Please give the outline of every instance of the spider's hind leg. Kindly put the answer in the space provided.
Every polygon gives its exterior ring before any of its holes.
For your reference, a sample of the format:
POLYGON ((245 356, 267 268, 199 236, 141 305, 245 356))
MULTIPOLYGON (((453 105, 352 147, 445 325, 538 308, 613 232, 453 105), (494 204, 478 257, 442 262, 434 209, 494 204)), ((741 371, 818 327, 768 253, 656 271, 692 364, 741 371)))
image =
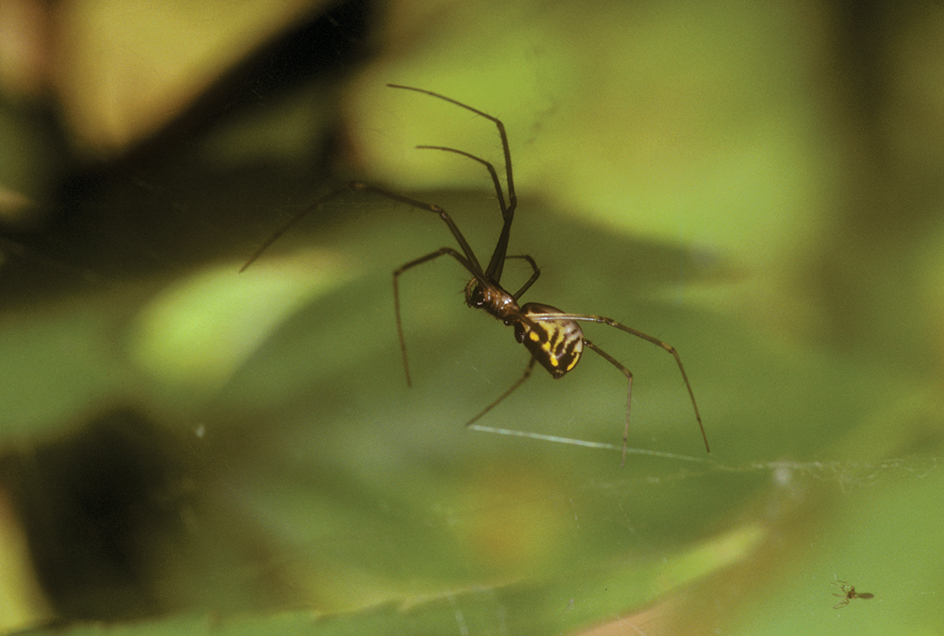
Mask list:
POLYGON ((623 438, 622 451, 622 460, 621 467, 625 465, 627 450, 629 426, 633 375, 629 370, 615 359, 587 339, 584 339, 584 345, 592 350, 609 362, 619 370, 626 376, 628 385, 627 394, 626 414, 623 438))
POLYGON ((524 373, 514 384, 495 400, 465 424, 466 427, 471 426, 473 424, 503 401, 523 384, 530 376, 533 370, 537 358, 532 357, 526 368, 524 373))

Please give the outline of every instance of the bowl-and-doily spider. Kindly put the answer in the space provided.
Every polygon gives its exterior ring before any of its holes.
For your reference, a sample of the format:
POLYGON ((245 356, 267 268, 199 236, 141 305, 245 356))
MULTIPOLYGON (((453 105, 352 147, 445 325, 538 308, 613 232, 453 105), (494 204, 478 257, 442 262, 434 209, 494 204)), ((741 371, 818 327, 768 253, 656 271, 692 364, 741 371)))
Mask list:
POLYGON ((469 307, 481 309, 514 329, 515 339, 529 350, 531 358, 523 374, 513 385, 465 425, 470 426, 509 396, 529 378, 536 362, 541 364, 554 378, 560 378, 577 366, 585 347, 595 352, 621 372, 627 379, 627 401, 621 461, 625 464, 632 397, 633 374, 623 365, 585 337, 579 322, 591 322, 609 325, 660 347, 674 357, 690 397, 707 452, 709 446, 692 388, 679 355, 674 347, 654 337, 605 317, 589 314, 570 313, 538 302, 519 305, 518 300, 538 279, 540 271, 531 255, 507 255, 510 232, 517 204, 509 145, 504 125, 499 119, 441 94, 418 88, 389 84, 393 88, 404 89, 435 97, 465 109, 492 122, 497 126, 504 153, 507 193, 507 201, 496 170, 490 162, 464 151, 449 147, 421 145, 416 148, 438 150, 458 154, 483 165, 491 176, 503 220, 498 242, 485 269, 449 214, 441 207, 360 182, 352 182, 325 195, 284 225, 250 257, 240 271, 245 270, 275 241, 306 214, 346 191, 370 192, 436 214, 445 222, 461 250, 444 247, 404 264, 393 272, 393 284, 397 332, 408 386, 412 385, 402 324, 399 291, 399 276, 408 270, 443 256, 450 256, 473 276, 465 288, 465 300, 469 307), (530 278, 513 294, 504 289, 499 282, 507 259, 522 259, 533 269, 530 278))

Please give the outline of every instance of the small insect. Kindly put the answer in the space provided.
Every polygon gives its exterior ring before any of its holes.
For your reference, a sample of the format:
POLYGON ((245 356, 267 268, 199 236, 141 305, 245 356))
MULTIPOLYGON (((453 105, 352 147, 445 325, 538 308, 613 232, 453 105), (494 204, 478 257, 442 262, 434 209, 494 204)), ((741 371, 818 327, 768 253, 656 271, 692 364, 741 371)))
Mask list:
POLYGON ((833 593, 834 596, 842 598, 840 602, 834 605, 834 609, 838 609, 849 604, 851 600, 858 598, 867 600, 875 597, 872 593, 860 593, 856 591, 854 586, 844 581, 837 581, 833 584, 840 587, 842 593, 833 593))
POLYGON ((503 401, 528 379, 537 362, 556 379, 562 377, 577 365, 585 348, 592 350, 619 370, 627 379, 627 400, 621 461, 625 464, 629 428, 633 375, 628 369, 585 337, 579 322, 599 323, 616 328, 662 348, 674 357, 688 392, 706 450, 710 449, 692 388, 679 355, 674 347, 656 338, 606 317, 590 314, 571 313, 540 303, 518 304, 519 299, 539 279, 540 270, 531 255, 507 255, 510 233, 517 205, 509 143, 504 125, 498 118, 438 93, 418 88, 390 84, 389 87, 417 92, 448 102, 493 122, 498 129, 504 153, 507 200, 497 172, 490 162, 462 150, 444 146, 418 145, 418 149, 437 150, 461 155, 484 166, 491 177, 503 221, 495 249, 484 268, 450 215, 441 207, 360 182, 352 182, 325 195, 288 222, 257 250, 240 270, 245 270, 275 241, 306 214, 347 190, 373 193, 437 215, 447 226, 461 250, 443 247, 406 263, 392 272, 396 323, 407 384, 412 385, 402 322, 399 292, 399 277, 408 270, 443 256, 449 256, 460 264, 472 277, 465 289, 465 301, 469 307, 481 309, 514 329, 515 338, 532 356, 522 377, 465 425, 470 426, 503 401), (509 258, 526 261, 532 270, 531 277, 514 293, 509 293, 500 283, 504 265, 509 258))

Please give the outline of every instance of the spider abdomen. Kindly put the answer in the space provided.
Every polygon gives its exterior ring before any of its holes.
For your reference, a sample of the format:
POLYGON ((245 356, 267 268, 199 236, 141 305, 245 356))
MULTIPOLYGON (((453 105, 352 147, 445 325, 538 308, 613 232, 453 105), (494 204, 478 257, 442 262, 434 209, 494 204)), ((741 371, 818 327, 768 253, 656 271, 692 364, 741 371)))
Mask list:
MULTIPOLYGON (((538 362, 555 378, 560 378, 575 367, 583 351, 584 341, 582 329, 575 320, 532 320, 530 325, 524 322, 519 322, 514 325, 516 339, 524 345, 538 362)), ((554 307, 537 303, 527 303, 521 307, 521 313, 530 318, 552 314, 564 314, 564 312, 554 307)))

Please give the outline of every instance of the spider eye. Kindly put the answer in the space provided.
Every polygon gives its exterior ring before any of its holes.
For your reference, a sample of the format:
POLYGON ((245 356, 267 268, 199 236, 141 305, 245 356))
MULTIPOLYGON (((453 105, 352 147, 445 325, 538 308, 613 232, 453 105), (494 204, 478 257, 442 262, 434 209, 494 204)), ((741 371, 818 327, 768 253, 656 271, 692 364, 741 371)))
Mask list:
POLYGON ((466 301, 469 306, 476 307, 482 307, 487 304, 487 301, 485 292, 477 279, 473 278, 467 285, 465 291, 466 301))

